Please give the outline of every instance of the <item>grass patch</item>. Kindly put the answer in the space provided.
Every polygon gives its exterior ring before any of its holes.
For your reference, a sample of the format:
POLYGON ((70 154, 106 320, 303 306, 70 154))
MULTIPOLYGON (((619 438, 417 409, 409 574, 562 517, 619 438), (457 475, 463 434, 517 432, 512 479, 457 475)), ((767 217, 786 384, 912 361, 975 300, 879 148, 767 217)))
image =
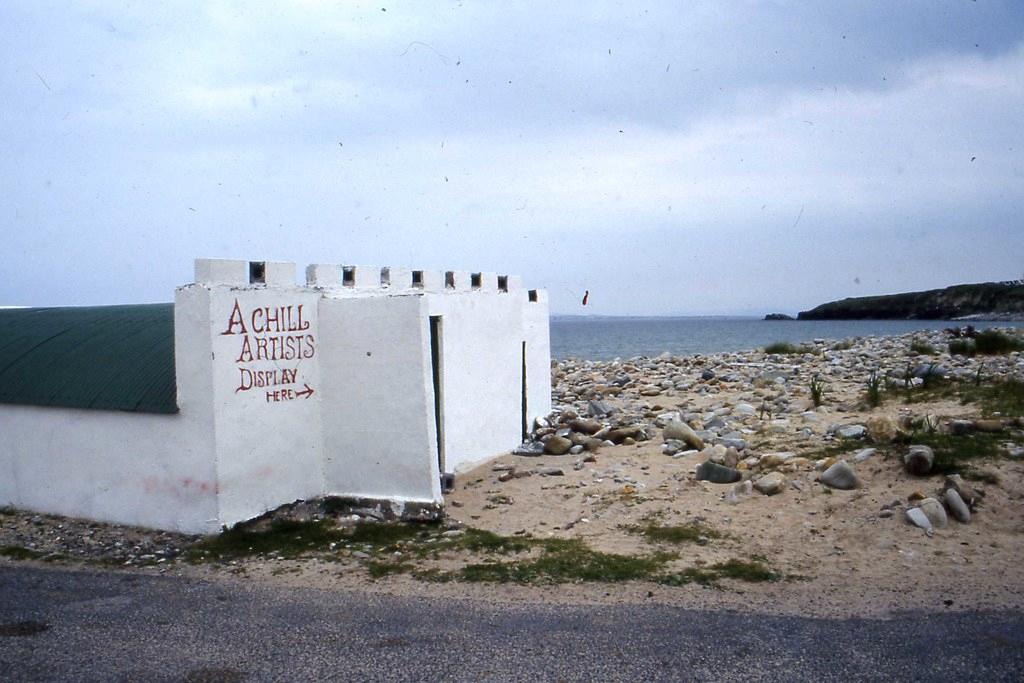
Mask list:
POLYGON ((300 522, 292 521, 279 521, 262 531, 253 531, 237 526, 218 535, 202 539, 189 548, 182 556, 189 562, 222 561, 274 554, 281 557, 294 558, 309 552, 328 549, 330 544, 344 541, 347 537, 344 532, 323 521, 300 522))
POLYGON ((472 552, 509 553, 519 553, 530 549, 538 541, 530 538, 507 537, 485 530, 473 528, 468 528, 463 535, 449 541, 450 545, 472 552))
POLYGON ((549 539, 537 541, 543 548, 540 557, 518 561, 469 564, 458 572, 458 578, 468 582, 482 582, 536 584, 547 584, 577 582, 617 582, 650 578, 675 556, 671 554, 658 554, 650 556, 629 556, 593 551, 580 539, 549 539))
POLYGON ((350 533, 342 536, 347 542, 365 544, 387 548, 421 537, 428 537, 432 530, 436 530, 436 526, 389 523, 362 523, 356 525, 350 533))
POLYGON ((975 384, 962 383, 959 388, 959 394, 962 403, 977 403, 983 414, 990 415, 996 413, 1009 417, 1024 415, 1024 381, 1013 379, 975 384))
POLYGON ((903 398, 906 403, 922 403, 946 400, 957 400, 962 404, 976 403, 984 415, 1000 414, 1007 417, 1024 416, 1024 381, 1014 379, 998 380, 983 382, 979 379, 975 381, 957 381, 936 379, 929 384, 920 387, 906 388, 891 387, 888 391, 903 398))
POLYGON ((962 339, 954 339, 949 342, 949 351, 951 355, 973 356, 978 355, 1002 355, 1017 351, 1024 351, 1024 341, 1018 338, 995 329, 989 329, 978 333, 974 338, 962 339))
POLYGON ((935 355, 937 351, 934 346, 933 346, 925 340, 915 339, 911 342, 910 349, 911 352, 917 355, 935 355))
POLYGON ((658 542, 678 544, 687 543, 697 543, 706 542, 707 539, 719 538, 723 535, 714 529, 698 522, 693 522, 686 524, 665 526, 650 524, 644 527, 632 527, 630 530, 640 533, 650 542, 658 542))
POLYGON ((997 484, 999 480, 996 475, 976 469, 973 463, 979 460, 1005 458, 1006 453, 1001 446, 1006 440, 1006 434, 978 432, 957 436, 934 432, 922 433, 918 432, 906 439, 907 443, 926 445, 933 450, 935 458, 932 470, 932 474, 960 474, 965 478, 997 484))
POLYGON ((805 345, 798 346, 788 342, 775 342, 765 347, 764 352, 768 354, 792 354, 817 353, 816 347, 805 345))
POLYGON ((0 548, 0 556, 16 560, 30 560, 42 558, 46 554, 41 552, 20 546, 5 546, 0 548))
POLYGON ((412 572, 416 568, 412 564, 405 562, 394 562, 366 561, 365 566, 371 578, 378 579, 391 575, 403 574, 412 572))
POLYGON ((781 575, 773 571, 760 559, 755 559, 748 561, 731 559, 725 562, 719 563, 702 568, 695 567, 686 569, 681 572, 666 575, 658 578, 658 582, 670 586, 680 586, 692 583, 697 583, 703 585, 715 585, 720 579, 730 579, 749 582, 770 582, 782 579, 781 575))

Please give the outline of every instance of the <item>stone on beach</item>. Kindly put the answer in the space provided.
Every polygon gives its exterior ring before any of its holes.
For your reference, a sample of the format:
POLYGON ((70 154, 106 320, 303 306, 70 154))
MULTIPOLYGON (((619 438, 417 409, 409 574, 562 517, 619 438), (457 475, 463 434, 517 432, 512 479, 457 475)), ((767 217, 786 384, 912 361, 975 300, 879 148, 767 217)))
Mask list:
POLYGON ((925 531, 930 537, 933 533, 933 527, 928 517, 920 508, 914 507, 906 510, 906 516, 909 522, 925 531))
POLYGON ((763 494, 770 496, 777 494, 783 491, 787 481, 785 476, 777 472, 772 472, 761 477, 753 483, 753 487, 763 494))
POLYGON ((563 455, 569 452, 573 445, 572 441, 568 438, 556 435, 551 437, 544 442, 544 452, 551 455, 563 455))
POLYGON ((821 474, 819 480, 821 483, 832 488, 842 490, 850 490, 860 487, 861 483, 853 469, 844 461, 841 460, 835 463, 821 474))
POLYGON ((867 435, 874 443, 885 443, 893 441, 897 435, 897 428, 895 422, 890 418, 886 416, 872 416, 867 422, 867 435))
POLYGON ((963 480, 959 474, 954 474, 946 477, 945 486, 948 489, 954 489, 962 500, 970 507, 974 508, 981 496, 980 492, 963 480))
POLYGON ((738 482, 742 477, 741 473, 737 470, 709 461, 707 461, 698 466, 695 477, 699 480, 720 484, 726 484, 738 482))
POLYGON ((874 448, 868 448, 858 451, 853 457, 853 461, 856 463, 861 463, 876 455, 878 449, 874 448))
POLYGON ((935 498, 928 497, 920 501, 919 507, 928 518, 932 525, 937 528, 943 528, 947 526, 948 521, 945 509, 941 503, 935 498))
POLYGON ((836 431, 836 435, 843 439, 862 439, 867 433, 867 428, 863 425, 856 424, 854 425, 847 425, 839 427, 836 431))
POLYGON ((705 446, 703 441, 688 425, 681 421, 672 421, 667 424, 664 429, 663 436, 665 440, 680 440, 698 450, 703 450, 705 446))
POLYGON ((907 472, 913 475, 920 476, 926 476, 931 470, 934 463, 934 453, 932 449, 925 445, 911 445, 907 453, 904 457, 904 465, 907 472))
POLYGON ((970 522, 971 514, 967 505, 954 488, 948 488, 945 493, 945 501, 952 516, 960 522, 966 524, 970 522))

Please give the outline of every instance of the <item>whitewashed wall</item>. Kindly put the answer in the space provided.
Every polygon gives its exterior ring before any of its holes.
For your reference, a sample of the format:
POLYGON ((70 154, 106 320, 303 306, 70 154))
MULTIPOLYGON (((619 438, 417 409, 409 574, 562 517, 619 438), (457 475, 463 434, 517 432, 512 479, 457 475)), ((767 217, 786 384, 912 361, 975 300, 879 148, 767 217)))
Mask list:
POLYGON ((209 533, 292 501, 325 494, 441 504, 429 317, 442 317, 444 471, 459 470, 515 447, 522 437, 522 344, 527 343, 527 423, 551 410, 547 294, 541 290, 532 302, 515 277, 502 278, 503 292, 495 274, 448 273, 375 268, 314 265, 306 271, 310 286, 297 286, 293 263, 264 263, 264 283, 251 285, 249 262, 203 259, 196 260, 196 283, 179 288, 175 296, 175 346, 179 415, 155 415, 0 404, 0 505, 197 533, 209 533))
POLYGON ((323 415, 325 491, 330 494, 425 502, 441 502, 441 495, 436 455, 429 336, 424 299, 418 296, 358 298, 334 298, 329 295, 320 301, 320 330, 325 343, 321 360, 324 390, 323 415))

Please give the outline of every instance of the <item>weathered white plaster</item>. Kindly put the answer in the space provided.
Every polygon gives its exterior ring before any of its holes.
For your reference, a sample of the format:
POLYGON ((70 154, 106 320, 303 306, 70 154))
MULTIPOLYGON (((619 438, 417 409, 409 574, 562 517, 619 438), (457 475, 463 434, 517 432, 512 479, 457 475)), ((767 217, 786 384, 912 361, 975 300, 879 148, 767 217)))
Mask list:
POLYGON ((249 282, 249 263, 243 260, 213 259, 204 258, 195 260, 194 264, 195 278, 195 283, 206 284, 245 285, 249 282))
POLYGON ((441 498, 436 453, 428 326, 424 297, 418 296, 361 298, 322 298, 320 324, 322 337, 332 340, 322 349, 324 460, 325 486, 329 494, 440 502, 441 498))
POLYGON ((174 312, 178 415, 156 415, 0 404, 0 502, 35 510, 205 534, 292 501, 324 494, 408 502, 441 504, 440 473, 460 470, 515 447, 535 418, 550 412, 550 352, 547 293, 542 290, 523 291, 519 277, 457 271, 420 271, 416 286, 410 268, 355 266, 346 278, 342 265, 316 264, 306 269, 307 286, 295 285, 295 264, 262 261, 262 282, 249 282, 260 274, 259 262, 199 258, 195 263, 196 283, 177 289, 174 312), (436 413, 431 335, 432 323, 439 332, 439 417, 436 413))

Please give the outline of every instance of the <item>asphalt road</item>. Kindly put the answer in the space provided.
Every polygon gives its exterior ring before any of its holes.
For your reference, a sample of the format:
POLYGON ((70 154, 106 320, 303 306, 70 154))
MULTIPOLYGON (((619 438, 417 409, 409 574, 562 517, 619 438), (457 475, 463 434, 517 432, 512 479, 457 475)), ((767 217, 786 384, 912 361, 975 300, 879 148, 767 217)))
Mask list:
POLYGON ((285 589, 260 585, 239 586, 133 573, 86 571, 9 564, 0 568, 0 681, 435 681, 862 680, 1020 680, 1024 669, 1024 615, 1017 613, 949 613, 905 615, 891 620, 794 618, 697 611, 660 606, 504 606, 473 602, 398 598, 309 589, 285 589))

